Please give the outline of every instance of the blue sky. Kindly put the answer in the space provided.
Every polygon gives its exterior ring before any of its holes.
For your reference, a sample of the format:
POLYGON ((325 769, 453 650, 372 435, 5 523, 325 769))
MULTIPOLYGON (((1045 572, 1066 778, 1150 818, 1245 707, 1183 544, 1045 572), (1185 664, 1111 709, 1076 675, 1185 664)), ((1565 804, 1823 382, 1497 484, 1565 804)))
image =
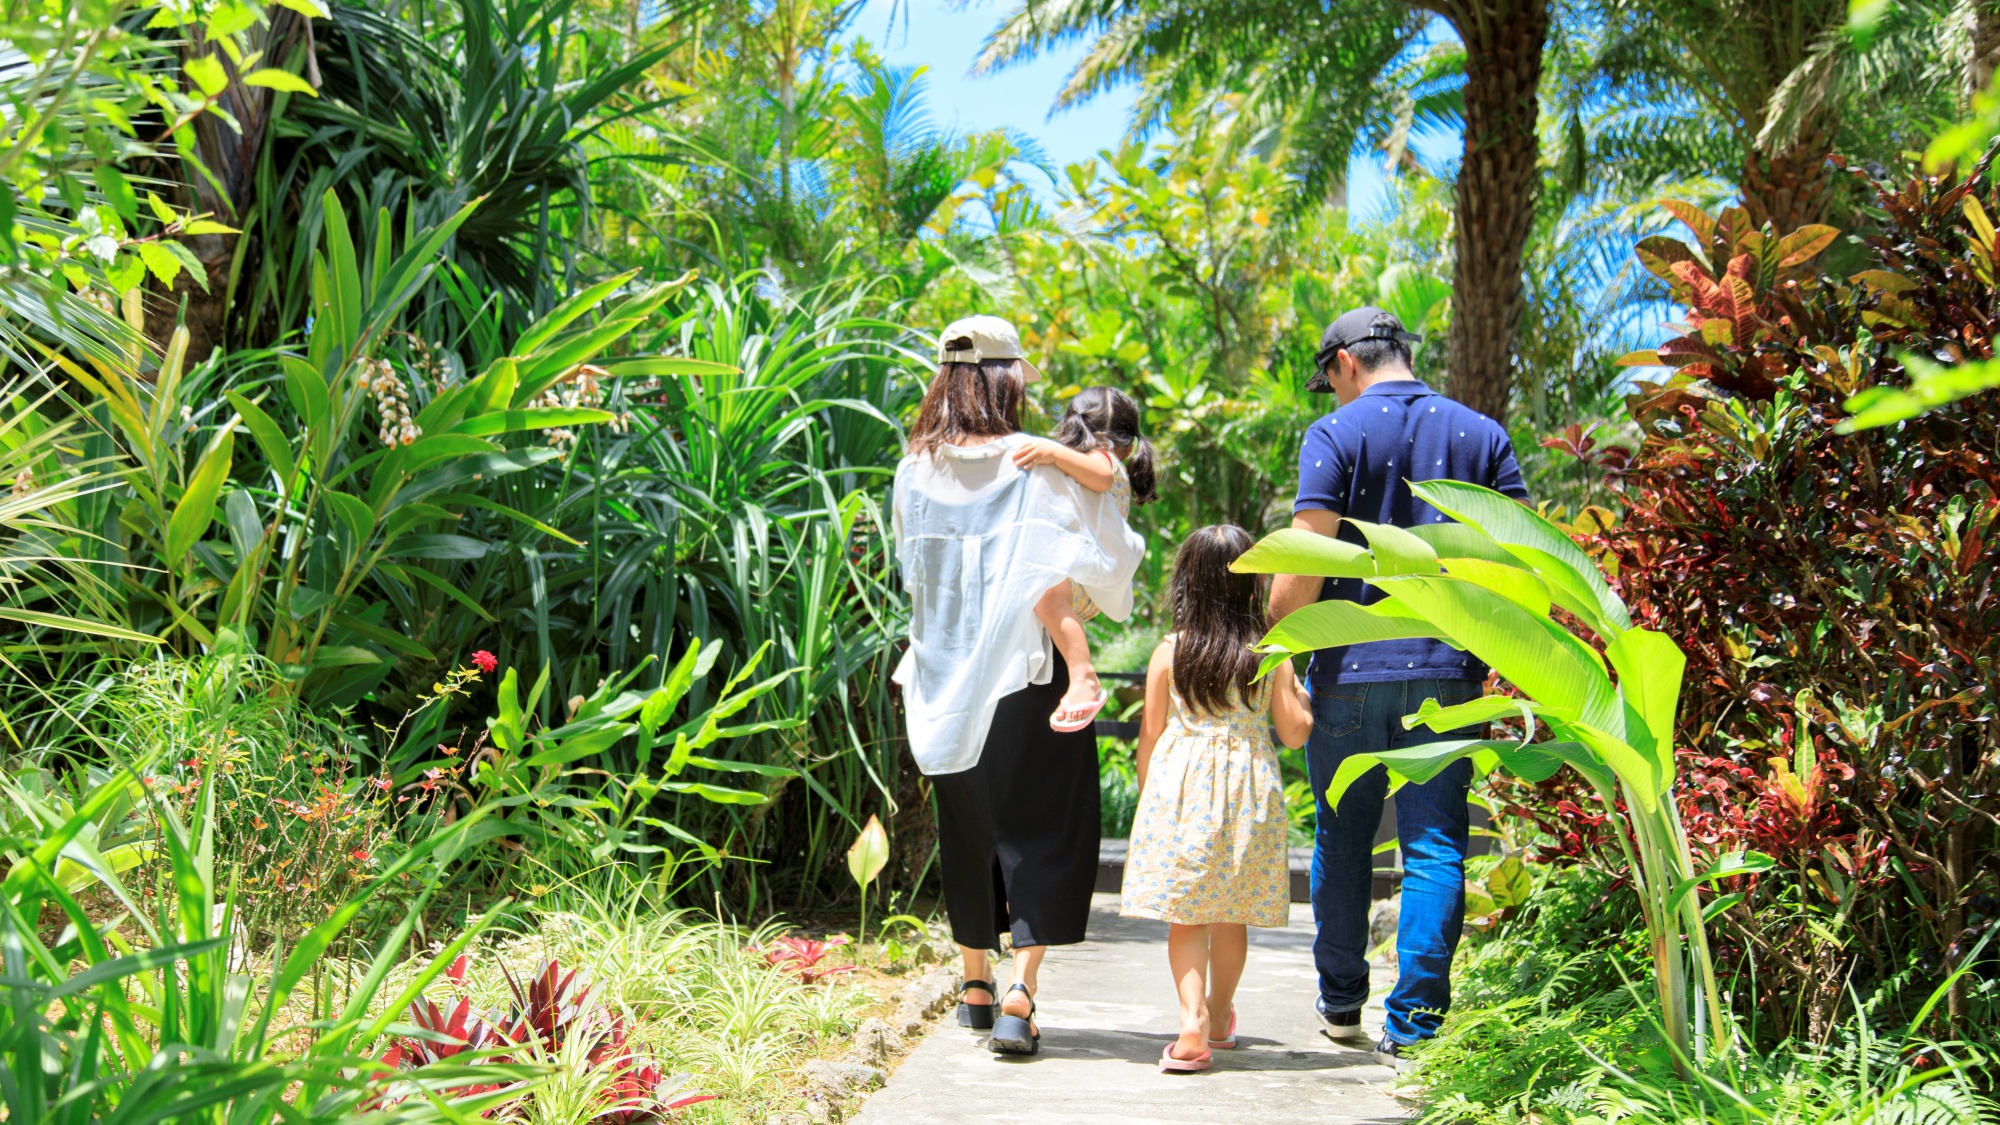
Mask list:
MULTIPOLYGON (((930 100, 937 123, 963 131, 1009 128, 1038 140, 1058 168, 1093 157, 1100 149, 1115 146, 1127 127, 1135 94, 1131 89, 1113 90, 1079 107, 1050 114, 1057 92, 1087 47, 1081 42, 985 77, 973 77, 968 73, 986 35, 1008 9, 1006 3, 976 0, 957 11, 944 0, 869 0, 848 33, 870 41, 891 65, 929 67, 930 100)), ((1349 204, 1358 218, 1373 217, 1387 201, 1380 156, 1357 157, 1349 167, 1349 204)), ((1417 138, 1417 155, 1427 161, 1455 154, 1460 142, 1455 135, 1417 138)))

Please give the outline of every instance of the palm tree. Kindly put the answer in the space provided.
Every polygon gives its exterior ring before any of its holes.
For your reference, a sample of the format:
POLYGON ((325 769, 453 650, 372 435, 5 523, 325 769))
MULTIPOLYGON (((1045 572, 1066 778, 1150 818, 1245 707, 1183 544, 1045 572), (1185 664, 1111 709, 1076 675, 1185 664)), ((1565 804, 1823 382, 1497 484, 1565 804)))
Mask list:
POLYGON ((1633 112, 1616 117, 1621 150, 1667 148, 1684 169, 1699 148, 1721 156, 1711 171, 1734 180, 1753 219, 1782 231, 1825 220, 1838 204, 1828 157, 1836 152, 1865 159, 1891 160, 1929 132, 1936 119, 1947 116, 1980 69, 1974 11, 1986 12, 1985 0, 1909 0, 1888 6, 1864 34, 1850 31, 1848 0, 1613 0, 1604 6, 1596 69, 1612 84, 1611 100, 1625 102, 1633 112))
POLYGON ((1364 139, 1392 135, 1419 113, 1438 114, 1462 104, 1464 142, 1456 199, 1453 311, 1448 338, 1448 392, 1460 401, 1496 418, 1504 414, 1510 392, 1515 336, 1525 309, 1522 267, 1539 188, 1538 90, 1551 17, 1549 0, 1358 0, 1331 5, 1290 0, 1024 0, 990 37, 979 66, 997 67, 1060 42, 1092 37, 1093 43, 1062 96, 1073 102, 1121 80, 1143 79, 1142 120, 1202 85, 1244 90, 1251 108, 1285 120, 1305 188, 1319 193, 1338 185, 1348 157, 1364 139), (1413 91, 1397 82, 1423 54, 1425 30, 1433 16, 1444 18, 1463 45, 1464 83, 1446 102, 1433 86, 1413 91))

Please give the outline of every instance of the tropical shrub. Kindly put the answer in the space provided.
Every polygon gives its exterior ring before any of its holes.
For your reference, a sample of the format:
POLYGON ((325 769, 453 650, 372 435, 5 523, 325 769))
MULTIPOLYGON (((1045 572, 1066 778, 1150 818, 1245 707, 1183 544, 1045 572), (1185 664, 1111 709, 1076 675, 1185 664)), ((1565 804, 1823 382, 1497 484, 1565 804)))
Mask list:
MULTIPOLYGON (((68 712, 110 745, 91 748, 113 761, 154 760, 160 765, 144 779, 155 798, 187 824, 200 821, 203 801, 214 800, 215 848, 234 887, 236 919, 247 941, 258 947, 312 929, 362 889, 397 849, 402 810, 385 777, 368 774, 338 727, 311 714, 292 697, 283 681, 260 657, 239 651, 226 651, 193 660, 165 659, 135 664, 111 684, 82 692, 68 712)), ((354 926, 362 931, 393 924, 409 900, 408 884, 379 890, 354 926)))
MULTIPOLYGON (((142 1124, 216 1117, 241 1122, 441 1121, 490 1108, 541 1076, 541 1067, 520 1065, 488 1072, 509 1085, 508 1093, 463 1098, 452 1093, 470 1077, 466 1066, 446 1063, 390 1081, 367 1063, 375 1044, 385 1039, 392 1018, 373 1011, 437 882, 430 879, 359 976, 339 988, 322 975, 321 960, 374 897, 430 863, 450 861, 481 816, 468 817, 401 850, 317 924, 295 936, 264 974, 257 969, 215 849, 217 793, 210 768, 188 821, 146 779, 153 761, 142 758, 85 791, 70 816, 5 839, 0 892, 0 939, 7 979, 6 1003, 0 1006, 0 1103, 10 1121, 46 1125, 122 1120, 142 1124), (161 878, 149 912, 113 868, 81 845, 101 814, 132 800, 136 789, 160 825, 161 878), (86 909, 63 872, 73 862, 107 893, 89 897, 99 917, 86 909), (385 1098, 406 1098, 393 1112, 364 1112, 385 1098), (52 938, 43 924, 45 913, 63 922, 52 938)), ((399 1012, 443 965, 418 977, 389 1007, 399 1012)), ((447 948, 454 955, 485 926, 478 921, 447 948)))
POLYGON ((690 691, 714 667, 720 644, 689 646, 658 688, 647 691, 628 690, 642 669, 605 681, 590 697, 575 697, 564 706, 565 721, 553 726, 535 720, 537 705, 547 689, 547 668, 522 699, 514 668, 503 674, 498 691, 499 710, 473 747, 440 746, 446 757, 413 761, 398 774, 428 788, 447 776, 472 807, 496 811, 489 833, 528 848, 543 872, 561 877, 609 864, 655 880, 662 899, 671 891, 682 861, 716 863, 722 854, 704 839, 657 815, 655 796, 676 793, 723 805, 760 806, 770 799, 766 793, 680 778, 687 769, 783 778, 795 775, 788 767, 699 754, 721 741, 804 725, 802 718, 722 725, 793 675, 788 671, 748 684, 765 651, 761 650, 732 676, 708 706, 687 708, 683 722, 673 723, 690 691), (630 738, 630 753, 609 754, 630 738), (674 846, 687 848, 677 861, 674 846))
MULTIPOLYGON (((1907 1012, 1967 958, 2000 916, 2000 744, 1993 699, 2000 686, 2000 601, 1993 589, 2000 496, 2000 403, 1977 397, 1892 427, 1842 434, 1842 403, 1860 389, 1901 382, 1905 354, 1980 360, 1992 354, 1991 177, 1983 161, 1965 174, 1869 182, 1884 222, 1866 241, 1870 267, 1845 280, 1807 275, 1801 253, 1827 240, 1823 230, 1778 239, 1728 210, 1716 219, 1679 207, 1698 241, 1642 243, 1641 256, 1691 309, 1687 334, 1657 351, 1680 369, 1666 384, 1644 385, 1632 401, 1646 440, 1614 482, 1617 499, 1577 523, 1578 540, 1601 561, 1638 622, 1675 638, 1688 655, 1688 695, 1679 722, 1681 804, 1691 835, 1702 849, 1757 848, 1778 864, 1710 904, 1722 959, 1767 1040, 1793 1034, 1824 1042, 1856 989, 1887 988, 1884 1003, 1907 1012)), ((1990 981, 1959 975, 1938 1010, 1950 1034, 1967 1034, 1994 1012, 1990 981)), ((1603 850, 1611 841, 1548 792, 1539 815, 1572 859, 1603 850)))
POLYGON ((435 342, 488 332, 511 340, 573 292, 619 270, 596 267, 591 137, 606 125, 656 104, 642 77, 673 45, 620 37, 597 41, 574 0, 456 0, 413 19, 373 3, 330 3, 313 26, 313 97, 286 97, 255 123, 254 164, 240 177, 234 208, 243 228, 242 279, 213 334, 240 347, 279 343, 311 314, 313 258, 329 215, 319 206, 327 191, 356 202, 393 230, 425 230, 442 224, 470 202, 482 202, 444 251, 445 262, 413 299, 409 330, 435 342))
MULTIPOLYGON (((672 291, 661 285, 632 294, 596 323, 575 323, 627 281, 619 276, 579 292, 522 335, 514 352, 472 378, 408 381, 384 355, 404 305, 437 266, 438 253, 475 209, 471 204, 397 253, 385 222, 368 253, 357 253, 341 203, 328 193, 326 253, 315 274, 313 329, 304 354, 277 354, 284 390, 282 400, 248 382, 213 386, 221 371, 211 366, 200 380, 183 377, 188 334, 178 330, 150 380, 119 364, 55 359, 89 396, 88 417, 103 418, 105 448, 123 488, 91 492, 62 507, 78 526, 107 531, 78 545, 124 592, 128 617, 185 648, 214 645, 225 629, 240 635, 312 698, 349 701, 383 678, 395 658, 433 655, 391 616, 382 591, 428 586, 453 595, 419 560, 483 555, 484 545, 447 530, 458 519, 452 508, 495 506, 469 489, 484 478, 520 471, 556 456, 550 449, 507 449, 494 439, 508 434, 611 421, 614 415, 591 407, 542 404, 542 397, 647 318, 672 291), (260 456, 237 458, 238 428, 260 456)), ((614 374, 664 374, 671 360, 608 361, 614 374)), ((72 469, 53 448, 34 471, 56 476, 72 469)))

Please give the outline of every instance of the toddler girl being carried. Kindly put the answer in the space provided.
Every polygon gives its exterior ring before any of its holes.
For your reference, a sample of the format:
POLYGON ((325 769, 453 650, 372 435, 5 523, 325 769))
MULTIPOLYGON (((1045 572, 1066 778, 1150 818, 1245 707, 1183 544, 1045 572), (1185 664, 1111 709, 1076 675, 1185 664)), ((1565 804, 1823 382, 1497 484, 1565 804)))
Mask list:
MULTIPOLYGON (((1023 470, 1039 465, 1053 465, 1085 487, 1098 492, 1110 491, 1122 514, 1129 517, 1131 505, 1155 500, 1155 449, 1140 432, 1140 406, 1130 395, 1110 387, 1089 387, 1072 398, 1052 440, 1032 437, 1015 449, 1013 460, 1023 470)), ((1086 594, 1067 580, 1050 589, 1037 603, 1036 614, 1069 668, 1070 682, 1058 710, 1049 717, 1052 729, 1065 732, 1080 730, 1090 725, 1110 698, 1094 669, 1084 622, 1099 612, 1086 594)))

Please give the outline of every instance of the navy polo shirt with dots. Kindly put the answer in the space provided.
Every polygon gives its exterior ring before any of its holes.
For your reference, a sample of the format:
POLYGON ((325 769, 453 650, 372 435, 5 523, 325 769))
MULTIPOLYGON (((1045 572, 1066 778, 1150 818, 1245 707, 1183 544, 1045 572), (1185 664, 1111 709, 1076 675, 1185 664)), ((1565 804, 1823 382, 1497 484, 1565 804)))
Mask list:
MULTIPOLYGON (((1499 424, 1412 379, 1373 384, 1351 403, 1313 423, 1302 444, 1299 483, 1294 511, 1323 510, 1375 523, 1406 527, 1447 521, 1446 517, 1412 494, 1409 483, 1446 478, 1481 485, 1520 500, 1528 498, 1510 441, 1499 424)), ((1309 675, 1313 686, 1425 679, 1483 680, 1487 668, 1472 656, 1431 638, 1375 642, 1315 651, 1309 675)), ((1359 579, 1327 579, 1321 597, 1370 604, 1385 596, 1359 579)), ((1343 522, 1337 537, 1365 547, 1359 530, 1343 522)))

